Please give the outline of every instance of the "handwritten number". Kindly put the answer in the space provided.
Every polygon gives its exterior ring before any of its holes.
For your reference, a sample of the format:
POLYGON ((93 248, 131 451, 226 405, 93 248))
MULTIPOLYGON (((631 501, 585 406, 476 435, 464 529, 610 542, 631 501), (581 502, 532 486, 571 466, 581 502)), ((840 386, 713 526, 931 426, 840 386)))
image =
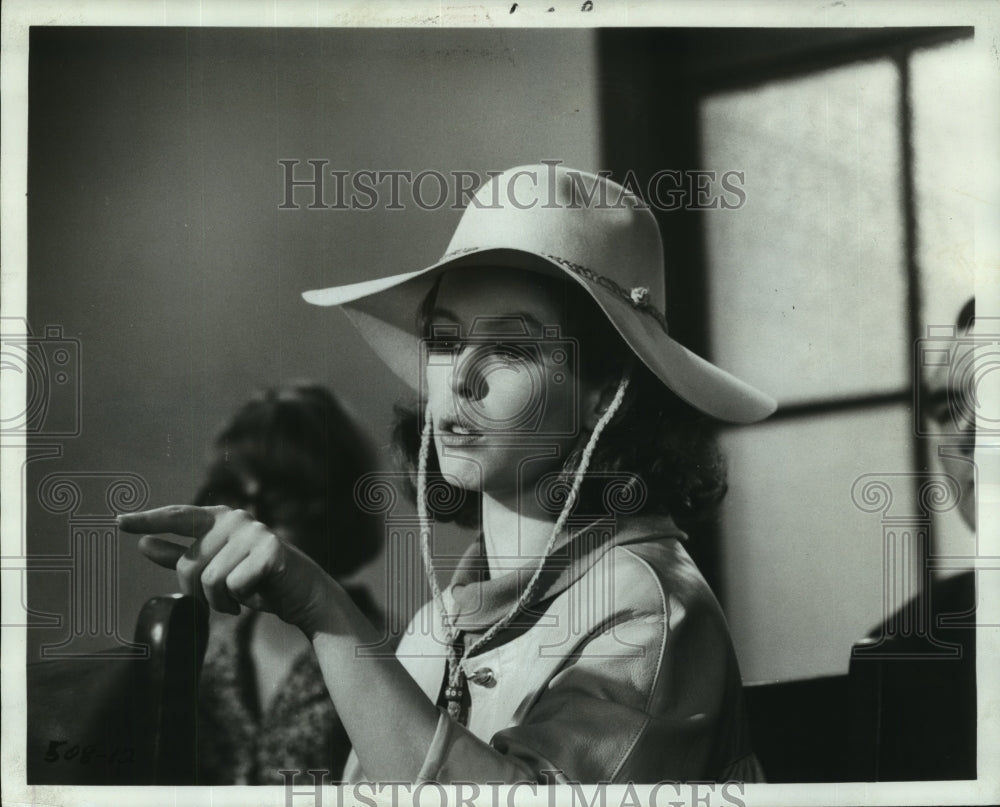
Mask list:
POLYGON ((59 755, 56 749, 60 746, 66 744, 66 741, 62 741, 50 740, 49 747, 44 757, 44 761, 51 763, 59 760, 59 755))
MULTIPOLYGON (((61 761, 71 761, 79 757, 80 764, 89 764, 95 759, 104 759, 106 754, 93 744, 82 747, 76 743, 63 752, 60 747, 69 744, 64 740, 49 740, 49 745, 43 758, 46 763, 53 763, 61 761)), ((108 765, 117 761, 120 765, 134 762, 134 748, 114 749, 107 756, 108 765)))

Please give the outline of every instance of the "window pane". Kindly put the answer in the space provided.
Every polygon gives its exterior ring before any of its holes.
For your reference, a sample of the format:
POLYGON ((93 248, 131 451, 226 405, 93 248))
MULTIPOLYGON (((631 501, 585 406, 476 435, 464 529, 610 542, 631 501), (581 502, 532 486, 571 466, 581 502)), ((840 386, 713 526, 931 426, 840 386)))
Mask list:
MULTIPOLYGON (((863 512, 852 500, 852 486, 861 475, 904 473, 909 466, 910 414, 903 406, 885 410, 758 425, 728 432, 721 441, 729 466, 730 488, 721 510, 724 546, 723 577, 727 612, 745 681, 799 678, 846 672, 852 644, 884 620, 884 608, 882 513, 863 512)), ((907 475, 892 482, 893 515, 911 513, 915 485, 907 475)), ((889 596, 890 603, 900 605, 916 583, 915 576, 898 574, 889 596)))
POLYGON ((974 287, 975 235, 976 206, 985 195, 977 190, 979 175, 987 161, 982 149, 986 141, 980 126, 982 105, 996 98, 983 93, 982 83, 968 79, 976 74, 969 66, 976 57, 973 40, 919 52, 911 58, 915 185, 918 221, 918 258, 921 274, 923 302, 922 321, 928 325, 951 325, 964 302, 972 295, 974 287))
POLYGON ((712 354, 718 363, 775 395, 781 402, 891 390, 907 385, 908 351, 905 336, 905 277, 903 261, 897 111, 898 76, 893 64, 882 60, 705 99, 702 109, 704 163, 710 171, 744 170, 746 201, 742 209, 710 212, 706 217, 712 354))

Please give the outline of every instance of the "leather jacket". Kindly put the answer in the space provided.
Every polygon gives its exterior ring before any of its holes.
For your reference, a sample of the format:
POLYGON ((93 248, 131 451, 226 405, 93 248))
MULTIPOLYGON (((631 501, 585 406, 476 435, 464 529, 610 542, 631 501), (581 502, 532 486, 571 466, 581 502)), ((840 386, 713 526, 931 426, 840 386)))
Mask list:
MULTIPOLYGON (((599 522, 578 533, 547 559, 545 573, 524 618, 461 664, 469 682, 468 726, 451 719, 443 708, 420 774, 420 781, 494 783, 532 782, 651 783, 666 781, 764 781, 749 745, 738 666, 721 608, 681 543, 686 538, 668 517, 641 516, 625 520, 616 531, 599 522)), ((486 580, 479 548, 474 546, 460 563, 451 586, 443 593, 447 609, 469 636, 481 631, 513 602, 533 568, 486 580)), ((438 703, 446 668, 440 611, 432 600, 417 614, 396 652, 400 660, 430 699, 438 703)), ((353 752, 343 775, 347 782, 367 779, 353 752)))

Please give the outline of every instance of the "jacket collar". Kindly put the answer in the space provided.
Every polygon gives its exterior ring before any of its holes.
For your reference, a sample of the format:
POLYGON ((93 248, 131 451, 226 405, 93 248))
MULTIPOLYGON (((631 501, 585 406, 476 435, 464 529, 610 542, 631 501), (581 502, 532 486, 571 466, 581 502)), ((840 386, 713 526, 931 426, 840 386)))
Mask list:
MULTIPOLYGON (((563 538, 544 561, 541 577, 532 595, 526 603, 524 615, 528 623, 532 623, 541 615, 530 607, 551 599, 566 590, 588 571, 600 558, 614 547, 642 541, 671 538, 682 540, 687 538, 670 516, 632 516, 624 521, 620 518, 603 518, 569 526, 563 538)), ((449 613, 455 627, 463 632, 481 632, 507 614, 539 565, 533 561, 515 568, 495 579, 490 578, 482 534, 458 561, 451 583, 444 593, 449 613)), ((515 619, 511 623, 514 627, 526 620, 515 619)))

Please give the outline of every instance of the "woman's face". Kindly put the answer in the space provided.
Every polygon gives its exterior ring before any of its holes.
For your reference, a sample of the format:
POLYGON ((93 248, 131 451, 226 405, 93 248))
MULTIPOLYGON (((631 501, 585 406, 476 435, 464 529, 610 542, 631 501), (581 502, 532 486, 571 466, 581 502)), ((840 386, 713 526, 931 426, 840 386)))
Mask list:
POLYGON ((938 368, 942 371, 929 376, 928 402, 925 406, 925 411, 930 418, 931 454, 938 469, 951 476, 959 484, 959 495, 958 512, 970 529, 976 530, 976 466, 974 460, 976 425, 968 413, 969 406, 956 407, 954 413, 951 408, 958 403, 964 403, 961 397, 967 393, 957 387, 944 368, 938 368))
POLYGON ((442 472, 466 489, 499 495, 524 490, 546 472, 560 467, 578 435, 582 416, 594 392, 580 388, 576 343, 565 331, 563 314, 553 284, 530 272, 506 269, 478 268, 446 273, 441 279, 430 323, 430 338, 425 341, 425 391, 430 408, 435 444, 442 472))

